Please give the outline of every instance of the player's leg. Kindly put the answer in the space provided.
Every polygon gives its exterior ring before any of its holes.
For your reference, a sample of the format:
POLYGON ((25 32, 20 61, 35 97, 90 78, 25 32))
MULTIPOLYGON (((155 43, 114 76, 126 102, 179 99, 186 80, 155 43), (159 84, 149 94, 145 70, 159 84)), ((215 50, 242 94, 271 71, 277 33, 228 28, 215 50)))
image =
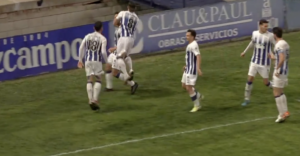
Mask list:
POLYGON ((279 122, 278 123, 285 121, 286 118, 289 117, 290 113, 289 115, 287 104, 287 100, 285 94, 283 93, 283 89, 286 84, 285 85, 285 80, 279 78, 275 76, 273 76, 273 83, 274 81, 273 88, 273 92, 275 99, 276 105, 279 113, 278 117, 275 122, 279 122))
POLYGON ((125 62, 127 66, 129 69, 129 73, 131 78, 129 79, 132 80, 133 80, 134 73, 132 65, 132 60, 130 56, 130 52, 131 52, 134 45, 134 40, 133 38, 129 38, 128 41, 127 46, 125 47, 127 55, 126 59, 125 57, 125 62))
POLYGON ((126 65, 124 60, 128 53, 128 50, 127 52, 129 45, 128 46, 130 37, 122 37, 118 40, 117 47, 117 57, 116 55, 117 59, 116 60, 119 67, 119 70, 123 73, 126 78, 127 79, 131 78, 130 77, 127 71, 126 65))
MULTIPOLYGON (((122 63, 122 62, 120 63, 120 61, 116 61, 119 59, 116 58, 113 60, 112 69, 113 76, 119 79, 124 82, 128 85, 131 86, 131 94, 134 94, 138 87, 138 84, 136 82, 132 81, 128 81, 129 77, 128 74, 126 75, 123 73, 122 73, 120 64, 122 63)), ((125 66, 125 63, 123 62, 123 66, 125 66)))
POLYGON ((197 77, 197 75, 189 75, 185 74, 182 76, 185 76, 185 83, 186 89, 188 93, 190 96, 190 97, 194 104, 194 106, 192 110, 189 112, 196 112, 201 109, 200 100, 202 97, 202 96, 194 87, 196 83, 197 77))
POLYGON ((102 67, 102 63, 100 62, 95 62, 97 61, 93 62, 93 66, 95 81, 93 88, 93 103, 98 106, 99 103, 98 102, 99 97, 101 89, 101 77, 102 67))
POLYGON ((92 110, 98 110, 99 108, 98 106, 93 103, 93 77, 94 73, 93 72, 92 63, 89 61, 88 60, 85 64, 85 68, 87 79, 87 85, 86 85, 89 102, 89 105, 92 110))
POLYGON ((114 58, 114 54, 111 53, 108 58, 108 60, 105 66, 105 70, 106 72, 105 76, 106 82, 106 91, 112 91, 113 89, 113 82, 112 78, 113 80, 112 69, 112 63, 114 58))
POLYGON ((259 67, 258 68, 258 72, 261 76, 263 78, 263 82, 267 87, 271 88, 273 87, 272 82, 269 81, 270 67, 265 67, 261 66, 259 67))
POLYGON ((245 106, 249 104, 250 102, 250 98, 253 87, 253 82, 255 77, 257 73, 257 66, 253 63, 251 63, 249 69, 248 75, 247 82, 245 86, 245 95, 244 93, 245 97, 244 102, 243 101, 242 106, 245 106))
POLYGON ((124 59, 127 54, 128 46, 132 46, 130 45, 128 45, 128 39, 130 39, 131 38, 127 38, 121 37, 118 41, 117 49, 117 53, 118 53, 115 59, 114 58, 112 69, 113 67, 113 75, 117 78, 123 81, 128 85, 131 86, 131 94, 134 94, 136 91, 138 87, 138 83, 134 82, 135 81, 129 80, 132 78, 128 75, 127 71, 126 66, 124 59))
POLYGON ((131 80, 133 80, 134 72, 132 64, 132 60, 130 56, 131 55, 127 55, 126 59, 125 57, 125 62, 128 69, 129 69, 129 73, 131 77, 131 80))

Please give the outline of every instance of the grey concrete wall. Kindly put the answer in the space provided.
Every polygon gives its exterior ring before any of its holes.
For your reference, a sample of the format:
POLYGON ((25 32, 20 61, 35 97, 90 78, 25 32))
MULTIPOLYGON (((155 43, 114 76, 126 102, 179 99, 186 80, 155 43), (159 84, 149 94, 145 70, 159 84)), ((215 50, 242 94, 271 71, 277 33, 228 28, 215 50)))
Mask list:
MULTIPOLYGON (((112 20, 115 12, 117 11, 126 10, 126 6, 119 4, 113 0, 108 3, 95 4, 91 5, 82 5, 82 4, 70 6, 59 6, 45 7, 37 9, 23 10, 18 11, 10 12, 8 10, 0 15, 0 38, 3 38, 27 34, 47 31, 65 28, 83 25, 94 23, 96 21, 107 21, 112 20)), ((139 15, 146 13, 154 12, 158 10, 146 7, 142 7, 141 11, 137 11, 139 15)), ((64 0, 58 0, 63 4, 64 0)), ((76 0, 81 1, 83 0, 76 0)))

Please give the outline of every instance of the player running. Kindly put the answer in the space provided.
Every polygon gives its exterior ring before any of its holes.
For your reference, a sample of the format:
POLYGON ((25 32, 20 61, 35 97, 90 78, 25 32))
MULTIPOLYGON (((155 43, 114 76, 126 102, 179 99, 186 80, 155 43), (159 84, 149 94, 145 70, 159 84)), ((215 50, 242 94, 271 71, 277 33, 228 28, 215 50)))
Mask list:
POLYGON ((90 34, 86 35, 81 44, 79 50, 79 55, 78 68, 83 68, 83 59, 85 56, 85 68, 87 79, 87 91, 89 102, 89 104, 92 110, 98 110, 100 109, 98 105, 98 99, 100 92, 101 88, 101 84, 102 62, 102 57, 103 57, 105 61, 107 59, 106 48, 107 44, 107 40, 101 33, 103 29, 102 26, 102 22, 99 21, 94 24, 94 28, 95 32, 90 34), (93 83, 93 79, 95 79, 95 82, 93 86, 93 83))
POLYGON ((290 113, 288 112, 287 101, 286 97, 283 91, 283 88, 287 85, 288 79, 288 68, 289 52, 290 48, 288 43, 284 40, 282 38, 283 34, 283 30, 279 27, 275 27, 274 29, 273 27, 273 32, 276 42, 275 49, 274 47, 275 59, 275 66, 273 76, 273 92, 279 113, 277 120, 275 122, 279 123, 285 121, 286 118, 290 116, 290 113))
POLYGON ((135 93, 138 87, 138 83, 134 82, 133 79, 133 71, 129 77, 129 75, 127 71, 125 62, 124 61, 125 57, 128 56, 133 46, 134 42, 134 34, 138 20, 138 16, 134 13, 135 9, 135 5, 131 3, 129 3, 128 7, 128 11, 121 11, 114 20, 114 25, 119 26, 121 30, 121 34, 119 39, 117 43, 117 55, 113 62, 112 66, 113 70, 113 75, 117 78, 123 81, 128 85, 131 86, 131 94, 135 93))
MULTIPOLYGON (((121 30, 119 26, 117 25, 116 24, 115 29, 114 40, 115 46, 110 48, 109 51, 110 53, 105 67, 106 73, 105 75, 106 79, 106 91, 113 91, 112 69, 112 65, 113 61, 116 56, 117 50, 116 52, 117 47, 117 43, 119 39, 121 34, 121 30)), ((128 54, 125 59, 126 66, 129 67, 130 73, 133 74, 132 61, 131 57, 128 54)), ((116 12, 114 18, 116 18, 119 12, 116 12)))
POLYGON ((249 69, 248 76, 248 82, 246 83, 245 90, 245 100, 242 104, 242 106, 245 106, 250 103, 250 97, 253 86, 254 77, 255 77, 257 73, 262 76, 263 80, 263 82, 267 87, 272 88, 272 84, 269 80, 269 76, 271 59, 269 58, 269 54, 273 55, 272 54, 271 49, 272 44, 275 45, 275 42, 274 37, 272 33, 268 32, 268 21, 264 19, 263 19, 259 21, 259 30, 252 33, 252 38, 249 44, 243 53, 241 53, 241 57, 244 57, 246 52, 252 47, 254 46, 254 50, 249 69))
POLYGON ((194 107, 193 108, 190 112, 196 112, 200 109, 201 109, 200 101, 203 97, 200 93, 196 91, 194 87, 196 83, 197 79, 197 75, 202 76, 201 65, 201 58, 199 48, 197 43, 195 39, 196 35, 196 31, 194 30, 189 29, 186 34, 186 38, 189 43, 186 49, 186 54, 185 59, 187 64, 183 67, 184 71, 181 82, 182 82, 182 86, 189 94, 191 99, 194 103, 194 107))

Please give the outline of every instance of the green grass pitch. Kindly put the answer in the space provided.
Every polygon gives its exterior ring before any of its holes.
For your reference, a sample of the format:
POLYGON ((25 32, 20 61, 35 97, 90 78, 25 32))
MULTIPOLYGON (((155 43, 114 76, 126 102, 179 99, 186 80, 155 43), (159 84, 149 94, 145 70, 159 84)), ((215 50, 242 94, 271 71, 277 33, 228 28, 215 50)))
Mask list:
MULTIPOLYGON (((65 154, 71 156, 200 156, 268 156, 299 155, 300 151, 300 103, 295 100, 300 97, 299 89, 300 83, 300 41, 300 32, 285 34, 285 38, 289 43, 291 48, 289 84, 285 92, 287 96, 289 109, 292 115, 284 124, 278 124, 274 122, 277 115, 276 105, 271 90, 264 86, 261 78, 256 76, 251 103, 248 107, 240 107, 243 100, 245 84, 251 55, 251 50, 247 53, 245 58, 240 58, 240 54, 250 41, 236 42, 218 46, 201 48, 203 77, 198 78, 196 88, 206 96, 202 103, 203 109, 195 114, 189 112, 193 105, 188 95, 181 87, 182 66, 184 65, 184 52, 172 53, 142 58, 134 61, 135 79, 140 85, 136 95, 131 96, 128 87, 118 80, 114 81, 115 92, 106 92, 102 91, 100 97, 101 113, 93 113, 87 105, 86 80, 84 70, 74 70, 18 80, 5 82, 0 84, 0 156, 49 156, 84 149, 90 150, 65 154), (194 132, 168 136, 168 134, 190 131, 199 130, 194 132), (167 135, 163 137, 148 139, 156 136, 167 135), (136 142, 122 142, 137 139, 136 142)), ((106 87, 104 79, 102 88, 106 87)))

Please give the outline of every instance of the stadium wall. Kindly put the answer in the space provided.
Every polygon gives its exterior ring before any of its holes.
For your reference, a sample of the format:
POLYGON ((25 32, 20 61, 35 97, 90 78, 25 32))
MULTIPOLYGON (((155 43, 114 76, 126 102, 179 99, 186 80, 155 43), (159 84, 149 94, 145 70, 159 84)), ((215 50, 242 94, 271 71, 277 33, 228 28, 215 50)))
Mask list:
MULTIPOLYGON (((45 1, 41 7, 37 7, 36 1, 23 3, 19 4, 14 4, 6 6, 0 6, 0 38, 6 38, 15 36, 19 35, 23 35, 54 30, 73 27, 87 25, 99 20, 102 21, 107 21, 111 20, 114 16, 114 12, 123 10, 127 8, 126 4, 119 2, 116 0, 110 0, 97 4, 91 4, 89 3, 96 0, 52 0, 50 1, 45 1)), ((138 14, 143 14, 155 11, 156 10, 149 7, 143 7, 138 10, 138 14)))
MULTIPOLYGON (((292 9, 287 11, 285 6, 291 6, 296 8, 300 8, 300 3, 293 3, 293 1, 279 0, 251 0, 247 1, 240 1, 228 3, 221 3, 200 7, 187 8, 154 13, 140 16, 141 22, 137 28, 137 33, 134 47, 132 53, 137 54, 146 54, 164 50, 170 50, 184 46, 187 44, 184 37, 186 30, 191 28, 197 30, 197 40, 200 44, 244 37, 251 35, 252 31, 257 29, 258 25, 257 21, 263 18, 270 20, 270 28, 277 26, 284 27, 289 29, 296 28, 300 28, 300 23, 296 15, 297 9, 292 9)), ((78 53, 79 46, 84 36, 93 31, 92 24, 87 25, 50 31, 35 33, 0 39, 0 81, 10 80, 28 76, 32 76, 56 71, 72 69, 77 67, 78 53)), ((107 37, 109 46, 107 48, 113 45, 113 34, 114 28, 111 20, 104 23, 104 30, 103 34, 107 37)))

